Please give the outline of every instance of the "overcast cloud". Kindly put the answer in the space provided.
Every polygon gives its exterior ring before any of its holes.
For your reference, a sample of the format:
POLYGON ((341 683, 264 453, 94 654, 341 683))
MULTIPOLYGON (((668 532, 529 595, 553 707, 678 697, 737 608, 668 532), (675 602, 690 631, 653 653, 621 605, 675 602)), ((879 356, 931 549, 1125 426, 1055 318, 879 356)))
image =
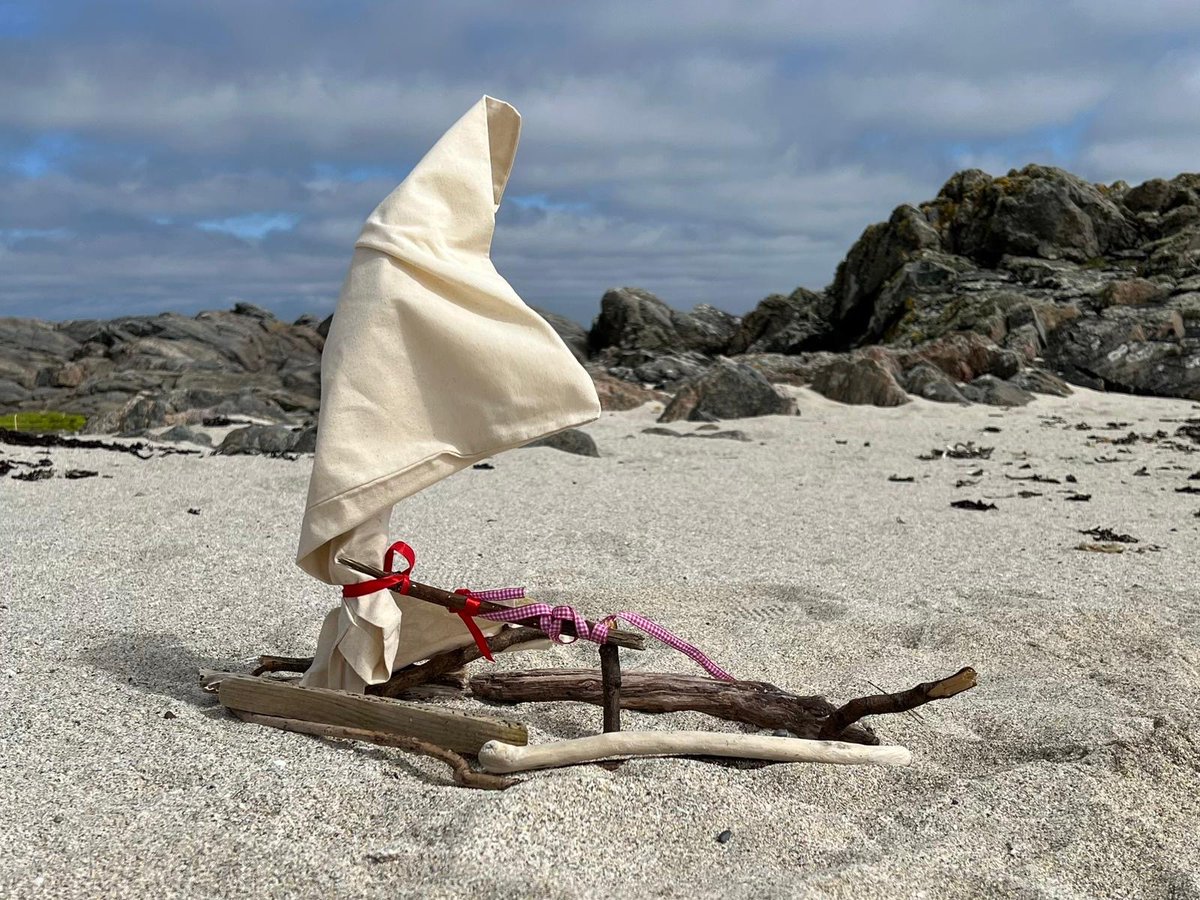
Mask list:
POLYGON ((72 318, 226 307, 244 299, 288 316, 331 311, 361 222, 450 124, 485 92, 513 103, 524 116, 521 146, 500 216, 493 253, 497 266, 528 302, 588 323, 605 288, 625 284, 651 289, 677 308, 708 302, 740 314, 771 292, 826 285, 854 238, 900 203, 927 200, 959 167, 976 166, 997 174, 1033 161, 1065 167, 1095 181, 1130 181, 1200 170, 1200 4, 1192 0, 1013 2, 914 0, 833 2, 436 2, 345 0, 16 0, 0 0, 0 315, 72 318))

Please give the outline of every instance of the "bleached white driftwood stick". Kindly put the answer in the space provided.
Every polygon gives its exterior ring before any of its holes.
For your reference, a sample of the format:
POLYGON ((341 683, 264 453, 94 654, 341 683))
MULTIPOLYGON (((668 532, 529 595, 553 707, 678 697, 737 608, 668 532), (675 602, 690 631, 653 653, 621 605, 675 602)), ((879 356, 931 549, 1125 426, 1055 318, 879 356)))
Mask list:
POLYGON ((824 741, 772 736, 696 731, 648 731, 636 732, 624 731, 537 745, 518 746, 495 740, 487 741, 478 752, 479 763, 488 772, 507 773, 593 762, 616 757, 689 756, 719 756, 787 762, 813 762, 894 766, 907 766, 911 761, 911 752, 903 746, 872 746, 835 741, 824 741))

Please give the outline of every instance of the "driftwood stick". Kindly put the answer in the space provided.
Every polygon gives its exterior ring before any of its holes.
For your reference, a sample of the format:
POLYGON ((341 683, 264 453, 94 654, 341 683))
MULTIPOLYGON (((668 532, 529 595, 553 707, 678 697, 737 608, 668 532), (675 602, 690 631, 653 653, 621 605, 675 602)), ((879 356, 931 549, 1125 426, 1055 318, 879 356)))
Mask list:
MULTIPOLYGON (((392 589, 393 593, 402 596, 408 596, 440 606, 454 612, 461 612, 464 608, 465 597, 435 587, 411 581, 407 594, 401 594, 399 590, 392 589)), ((644 636, 637 633, 619 629, 610 629, 606 641, 629 649, 644 650, 645 642, 644 636)), ((361 573, 377 578, 386 577, 388 573, 371 565, 344 557, 338 557, 338 563, 361 573)), ((483 612, 494 612, 510 608, 500 604, 482 599, 478 608, 483 612)), ((562 633, 569 636, 577 636, 573 622, 562 622, 562 633)), ((532 627, 536 627, 536 618, 519 623, 532 627)), ((595 623, 589 620, 587 624, 591 629, 595 623)))
POLYGON ((823 739, 838 737, 843 730, 869 715, 903 712, 933 701, 951 697, 976 686, 976 673, 973 668, 965 667, 947 678, 923 683, 902 692, 866 696, 849 701, 828 717, 818 736, 823 739))
POLYGON ((292 732, 336 739, 364 741, 435 758, 452 766, 454 782, 466 787, 490 790, 502 790, 520 782, 516 780, 482 772, 474 771, 463 757, 451 750, 419 739, 363 729, 318 723, 280 717, 262 715, 236 710, 230 710, 239 718, 245 721, 292 732))
POLYGON ((436 705, 408 702, 344 691, 301 686, 272 679, 233 675, 220 680, 218 698, 223 707, 249 713, 392 734, 431 742, 463 754, 474 755, 489 740, 496 739, 520 745, 527 741, 527 729, 520 723, 477 712, 447 709, 436 705))
MULTIPOLYGON (((471 661, 481 658, 482 654, 477 645, 474 643, 435 655, 419 665, 410 665, 397 670, 387 682, 368 687, 367 693, 387 697, 395 697, 413 687, 431 682, 471 661)), ((524 627, 506 629, 486 639, 491 651, 496 653, 518 644, 546 640, 546 636, 538 629, 524 627)))
POLYGON ((486 771, 502 773, 575 765, 617 757, 693 756, 719 756, 785 762, 814 762, 853 765, 908 766, 911 761, 911 753, 903 746, 866 746, 838 741, 821 741, 769 736, 696 731, 661 731, 647 732, 625 731, 536 745, 517 746, 494 740, 484 745, 477 756, 486 771))
MULTIPOLYGON (((822 696, 797 696, 768 683, 748 681, 727 682, 700 676, 624 671, 619 699, 621 708, 640 712, 659 713, 690 710, 767 729, 785 729, 800 738, 815 739, 827 719, 837 708, 822 696)), ((559 701, 575 701, 603 705, 602 679, 595 669, 542 669, 507 673, 490 672, 472 677, 469 684, 472 694, 484 700, 507 703, 559 701)), ((853 724, 838 736, 840 740, 862 744, 878 745, 879 739, 868 729, 853 724)))
POLYGON ((600 646, 599 651, 601 666, 603 701, 603 729, 604 733, 617 732, 621 730, 620 710, 622 681, 619 654, 619 648, 615 645, 605 644, 600 646))
POLYGON ((314 661, 314 657, 292 657, 268 655, 264 654, 258 657, 258 666, 251 672, 251 676, 259 676, 267 673, 278 672, 289 672, 304 673, 310 668, 314 661))

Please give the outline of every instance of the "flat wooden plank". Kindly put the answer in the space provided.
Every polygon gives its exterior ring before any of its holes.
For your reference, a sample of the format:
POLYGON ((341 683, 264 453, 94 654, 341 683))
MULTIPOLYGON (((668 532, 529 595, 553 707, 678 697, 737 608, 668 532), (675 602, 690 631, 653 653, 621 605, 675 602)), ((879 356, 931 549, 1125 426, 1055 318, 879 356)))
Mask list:
POLYGON ((525 725, 504 719, 374 696, 289 684, 269 679, 239 675, 221 679, 218 698, 224 707, 256 714, 391 733, 421 739, 455 751, 475 755, 489 739, 522 746, 529 741, 525 725))

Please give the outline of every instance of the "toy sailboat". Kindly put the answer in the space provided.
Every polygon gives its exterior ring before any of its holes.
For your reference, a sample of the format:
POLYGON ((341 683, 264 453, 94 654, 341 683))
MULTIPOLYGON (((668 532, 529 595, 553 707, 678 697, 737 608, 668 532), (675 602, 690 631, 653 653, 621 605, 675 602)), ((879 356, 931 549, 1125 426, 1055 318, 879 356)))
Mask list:
POLYGON ((388 538, 392 509, 398 502, 487 457, 598 418, 601 409, 592 380, 549 324, 523 302, 489 259, 495 216, 514 161, 521 118, 510 104, 485 96, 461 117, 370 216, 358 238, 322 357, 322 395, 317 444, 296 562, 311 576, 342 589, 342 601, 324 620, 313 659, 263 657, 255 676, 281 670, 303 672, 299 684, 212 672, 207 682, 219 686, 221 703, 248 721, 324 736, 373 740, 450 759, 461 784, 507 787, 469 768, 457 753, 476 755, 486 771, 503 772, 591 761, 612 756, 719 755, 775 760, 904 765, 910 757, 903 747, 881 747, 869 731, 853 724, 865 714, 898 711, 962 691, 975 683, 971 670, 900 693, 860 699, 837 709, 822 697, 798 697, 766 683, 737 681, 693 646, 638 613, 622 612, 591 622, 569 607, 531 603, 521 590, 449 592, 414 580, 415 551, 388 538), (391 699, 491 652, 544 639, 585 639, 600 647, 600 684, 586 669, 528 672, 471 679, 475 696, 512 700, 579 700, 604 706, 604 735, 529 748, 519 723, 391 699), (620 732, 621 707, 654 712, 689 709, 774 729, 785 727, 794 737, 699 732, 620 732), (704 668, 709 677, 642 673, 621 677, 618 648, 642 649, 643 635, 618 628, 622 620, 685 654, 704 668))

